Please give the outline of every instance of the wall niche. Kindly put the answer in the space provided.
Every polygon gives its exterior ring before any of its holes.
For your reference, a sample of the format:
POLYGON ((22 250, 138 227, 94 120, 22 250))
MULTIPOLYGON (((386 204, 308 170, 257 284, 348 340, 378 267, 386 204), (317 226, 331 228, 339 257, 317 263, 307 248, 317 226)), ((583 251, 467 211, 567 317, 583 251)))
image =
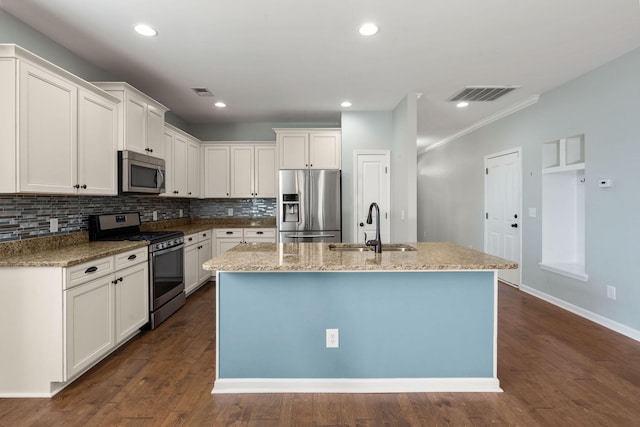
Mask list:
POLYGON ((585 263, 585 146, 584 135, 578 135, 549 142, 543 144, 542 161, 542 257, 539 265, 542 269, 583 281, 588 281, 585 263))

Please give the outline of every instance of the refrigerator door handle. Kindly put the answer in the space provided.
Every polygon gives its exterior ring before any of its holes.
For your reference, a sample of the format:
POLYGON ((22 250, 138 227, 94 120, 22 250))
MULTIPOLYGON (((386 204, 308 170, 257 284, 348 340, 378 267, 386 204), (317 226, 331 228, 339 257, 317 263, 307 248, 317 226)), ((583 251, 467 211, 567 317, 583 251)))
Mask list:
POLYGON ((312 235, 306 234, 307 235, 299 234, 285 234, 284 237, 291 238, 316 238, 331 237, 335 237, 335 234, 316 234, 312 235))

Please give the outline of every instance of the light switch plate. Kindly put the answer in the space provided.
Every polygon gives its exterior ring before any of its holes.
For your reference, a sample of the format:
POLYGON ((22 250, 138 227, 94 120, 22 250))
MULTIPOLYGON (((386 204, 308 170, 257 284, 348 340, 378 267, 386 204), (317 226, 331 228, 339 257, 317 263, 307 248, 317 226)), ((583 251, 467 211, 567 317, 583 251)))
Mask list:
POLYGON ((536 217, 537 215, 537 209, 535 208, 529 208, 529 209, 528 213, 529 217, 536 217))

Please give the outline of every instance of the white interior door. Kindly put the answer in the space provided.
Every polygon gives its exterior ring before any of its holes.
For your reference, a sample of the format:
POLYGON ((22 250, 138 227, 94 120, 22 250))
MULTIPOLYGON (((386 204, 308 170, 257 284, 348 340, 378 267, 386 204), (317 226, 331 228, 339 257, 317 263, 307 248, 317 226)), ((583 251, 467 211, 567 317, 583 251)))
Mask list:
POLYGON ((500 279, 516 286, 521 284, 521 271, 520 267, 521 259, 521 164, 520 149, 515 149, 507 152, 495 154, 485 157, 485 252, 516 262, 520 266, 515 270, 501 270, 498 275, 500 279))
POLYGON ((355 240, 358 244, 365 242, 365 232, 368 240, 375 239, 375 226, 376 222, 375 209, 372 217, 373 221, 370 225, 366 223, 369 207, 372 202, 376 202, 380 209, 381 241, 385 243, 390 243, 390 198, 389 194, 390 184, 390 152, 385 150, 354 151, 355 186, 354 211, 355 215, 353 222, 355 240))

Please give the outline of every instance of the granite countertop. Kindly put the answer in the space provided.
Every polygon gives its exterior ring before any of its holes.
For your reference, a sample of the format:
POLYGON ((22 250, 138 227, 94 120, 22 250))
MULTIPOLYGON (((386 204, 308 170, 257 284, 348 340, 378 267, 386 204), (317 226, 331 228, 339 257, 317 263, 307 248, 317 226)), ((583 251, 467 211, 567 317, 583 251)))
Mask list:
POLYGON ((218 218, 187 220, 173 220, 154 223, 147 223, 143 224, 142 229, 146 231, 163 230, 170 230, 181 231, 186 235, 197 233, 215 228, 276 228, 275 217, 267 218, 218 218))
MULTIPOLYGON (((143 241, 97 241, 90 242, 88 232, 76 232, 67 234, 0 243, 0 267, 67 267, 108 256, 147 246, 149 242, 143 241)), ((141 227, 142 231, 169 230, 183 231, 186 235, 216 228, 275 228, 275 217, 267 218, 213 218, 207 219, 191 218, 143 223, 141 227)))
POLYGON ((376 254, 372 251, 358 252, 350 252, 330 251, 328 243, 260 243, 240 244, 206 262, 204 268, 210 270, 245 272, 272 271, 338 271, 371 270, 394 271, 461 270, 482 270, 513 269, 517 268, 517 264, 513 262, 451 243, 443 242, 419 242, 409 244, 417 249, 416 251, 398 252, 384 252, 384 244, 382 254, 376 254))
POLYGON ((79 264, 96 259, 101 258, 139 248, 148 246, 148 242, 144 241, 106 241, 94 242, 84 241, 77 244, 51 248, 43 248, 26 253, 19 252, 7 255, 0 258, 0 267, 67 267, 79 264))

